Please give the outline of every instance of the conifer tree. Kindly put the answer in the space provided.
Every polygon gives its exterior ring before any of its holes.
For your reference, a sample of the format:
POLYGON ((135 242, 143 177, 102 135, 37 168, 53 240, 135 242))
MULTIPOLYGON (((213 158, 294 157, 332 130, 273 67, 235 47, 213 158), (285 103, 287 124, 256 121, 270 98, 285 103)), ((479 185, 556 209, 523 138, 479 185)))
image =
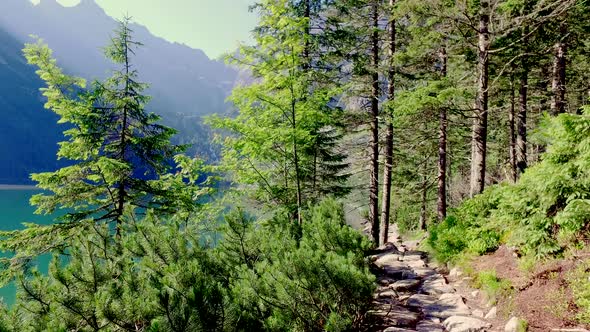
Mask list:
POLYGON ((102 82, 96 81, 86 90, 85 80, 66 75, 57 65, 50 49, 40 41, 27 45, 24 52, 29 63, 39 68, 37 72, 47 85, 42 91, 47 100, 46 107, 60 116, 59 122, 72 126, 64 132, 68 140, 60 143, 58 157, 72 161, 72 165, 64 167, 56 171, 31 175, 32 179, 38 182, 37 186, 47 192, 33 196, 31 203, 37 207, 37 213, 50 214, 62 214, 56 223, 45 225, 28 224, 25 230, 5 233, 6 238, 2 243, 2 249, 16 252, 12 259, 4 259, 4 264, 13 267, 26 264, 31 257, 56 250, 63 250, 69 247, 69 239, 101 225, 107 225, 110 235, 119 239, 132 220, 130 216, 152 208, 162 213, 174 212, 181 204, 188 203, 182 190, 177 192, 169 191, 159 179, 167 170, 174 154, 181 151, 183 147, 170 145, 170 138, 176 131, 157 123, 159 116, 145 111, 145 105, 150 99, 141 93, 147 86, 137 80, 138 74, 131 61, 134 51, 140 44, 132 39, 132 31, 129 27, 129 18, 121 21, 109 46, 105 50, 105 55, 118 67, 111 77, 102 82))
POLYGON ((227 131, 231 134, 224 138, 224 163, 233 173, 233 180, 240 185, 254 185, 257 200, 273 207, 285 207, 293 213, 294 219, 301 221, 301 211, 308 203, 316 201, 321 194, 331 190, 336 195, 346 193, 343 182, 346 178, 342 171, 346 168, 343 155, 334 151, 334 142, 339 138, 338 127, 339 108, 330 105, 338 91, 337 85, 325 83, 321 69, 316 70, 318 51, 315 40, 310 34, 310 22, 315 16, 311 14, 310 3, 295 3, 285 0, 266 0, 255 6, 260 13, 260 23, 255 33, 256 46, 242 47, 240 56, 232 61, 249 68, 256 79, 253 84, 236 88, 230 99, 239 111, 236 118, 223 118, 215 117, 210 120, 213 126, 227 131), (302 4, 305 10, 300 10, 302 4))

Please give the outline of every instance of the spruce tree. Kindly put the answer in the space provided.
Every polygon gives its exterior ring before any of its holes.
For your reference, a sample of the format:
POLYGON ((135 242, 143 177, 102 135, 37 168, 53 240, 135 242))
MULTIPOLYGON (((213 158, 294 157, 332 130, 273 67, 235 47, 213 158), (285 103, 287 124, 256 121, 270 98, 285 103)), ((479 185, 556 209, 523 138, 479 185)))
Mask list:
POLYGON ((59 122, 70 126, 64 133, 67 139, 59 144, 58 158, 71 161, 71 165, 52 172, 33 174, 32 179, 46 192, 33 196, 31 203, 37 207, 36 213, 60 215, 55 223, 48 225, 28 224, 24 230, 5 233, 1 249, 16 252, 13 257, 3 259, 4 264, 11 267, 5 273, 26 264, 33 256, 57 250, 68 249, 70 239, 89 230, 107 225, 111 237, 121 237, 127 226, 133 222, 132 216, 152 208, 162 213, 174 212, 180 204, 189 203, 182 196, 183 191, 176 192, 168 191, 158 177, 166 172, 174 154, 181 151, 183 147, 171 145, 170 139, 176 130, 158 124, 159 117, 144 110, 149 97, 141 93, 147 86, 138 81, 138 73, 131 62, 135 49, 142 44, 133 40, 128 18, 121 21, 109 46, 105 50, 105 55, 118 67, 109 78, 102 82, 94 81, 87 90, 85 80, 64 74, 52 57, 52 51, 41 41, 26 46, 24 53, 29 63, 38 67, 37 74, 47 83, 42 91, 47 100, 45 106, 60 116, 59 122))

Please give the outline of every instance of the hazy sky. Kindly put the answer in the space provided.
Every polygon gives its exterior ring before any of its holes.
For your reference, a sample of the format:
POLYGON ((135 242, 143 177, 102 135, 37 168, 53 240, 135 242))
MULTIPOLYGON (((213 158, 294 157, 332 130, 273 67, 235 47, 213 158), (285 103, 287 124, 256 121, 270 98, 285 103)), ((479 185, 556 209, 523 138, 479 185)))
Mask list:
MULTIPOLYGON (((249 12, 248 7, 255 0, 95 0, 109 15, 118 18, 123 17, 127 12, 137 22, 147 27, 154 35, 162 37, 170 41, 184 43, 194 48, 202 49, 209 57, 216 58, 226 52, 234 51, 239 41, 248 41, 250 37, 250 32, 256 24, 255 14, 249 12)), ((78 4, 81 0, 56 0, 64 6, 72 6, 78 4)), ((35 4, 41 0, 30 0, 35 4)))

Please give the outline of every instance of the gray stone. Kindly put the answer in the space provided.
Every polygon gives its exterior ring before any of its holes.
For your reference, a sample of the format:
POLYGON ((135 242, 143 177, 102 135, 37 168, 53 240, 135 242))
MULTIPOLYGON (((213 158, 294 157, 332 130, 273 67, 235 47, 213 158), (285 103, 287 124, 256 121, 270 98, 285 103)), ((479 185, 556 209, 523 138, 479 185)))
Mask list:
POLYGON ((480 292, 477 290, 475 290, 471 292, 471 295, 473 298, 477 298, 480 292))
POLYGON ((426 267, 426 263, 422 260, 421 259, 419 260, 415 260, 405 261, 408 266, 414 268, 421 268, 426 267))
POLYGON ((427 267, 423 267, 421 268, 414 268, 414 272, 420 277, 425 278, 434 275, 439 274, 434 269, 427 267))
POLYGON ((439 278, 435 279, 431 279, 425 280, 420 290, 426 294, 433 295, 437 295, 454 292, 454 288, 447 284, 445 278, 439 278))
POLYGON ((497 317, 497 306, 496 308, 495 306, 491 308, 489 312, 485 315, 485 319, 493 320, 494 319, 497 317))
POLYGON ((463 272, 457 268, 456 267, 452 269, 451 269, 449 273, 449 276, 454 278, 458 278, 462 276, 463 274, 463 272))
POLYGON ((399 327, 406 327, 415 326, 419 320, 419 314, 411 311, 404 307, 395 305, 389 306, 383 306, 379 309, 369 313, 375 316, 380 316, 384 320, 387 325, 399 327))
POLYGON ((410 270, 409 270, 407 266, 399 265, 400 266, 387 265, 382 267, 383 270, 386 275, 391 278, 399 280, 404 279, 408 279, 403 277, 412 271, 410 270))
POLYGON ((390 288, 396 291, 407 291, 415 289, 420 285, 420 280, 416 279, 406 279, 404 280, 400 280, 390 285, 390 288))
POLYGON ((484 318, 484 312, 482 310, 478 309, 472 311, 472 316, 480 318, 484 318))
POLYGON ((389 327, 385 329, 384 328, 383 332, 413 332, 416 330, 411 330, 402 328, 394 327, 389 327))
POLYGON ((438 323, 431 321, 420 321, 416 326, 415 330, 419 332, 443 332, 443 326, 439 323, 438 323))
POLYGON ((407 303, 406 301, 407 306, 412 307, 418 308, 420 307, 424 307, 428 305, 433 305, 437 300, 435 297, 423 294, 414 294, 408 298, 407 303))
POLYGON ((465 303, 463 298, 460 295, 453 293, 442 294, 438 300, 433 303, 429 303, 421 308, 426 317, 427 316, 445 319, 452 316, 468 316, 472 313, 469 308, 465 303))
POLYGON ((480 319, 472 317, 458 316, 453 316, 446 319, 443 323, 443 325, 448 332, 481 332, 486 330, 492 327, 491 324, 480 319))
POLYGON ((393 253, 383 254, 385 255, 376 256, 372 256, 376 258, 374 262, 377 266, 382 267, 386 265, 399 266, 401 266, 400 262, 399 262, 401 257, 399 254, 393 253))
POLYGON ((504 328, 504 332, 526 332, 526 327, 527 325, 525 321, 520 319, 517 317, 512 317, 506 324, 504 328))
POLYGON ((404 261, 421 260, 427 257, 427 255, 425 252, 419 251, 408 251, 404 253, 403 258, 404 261))

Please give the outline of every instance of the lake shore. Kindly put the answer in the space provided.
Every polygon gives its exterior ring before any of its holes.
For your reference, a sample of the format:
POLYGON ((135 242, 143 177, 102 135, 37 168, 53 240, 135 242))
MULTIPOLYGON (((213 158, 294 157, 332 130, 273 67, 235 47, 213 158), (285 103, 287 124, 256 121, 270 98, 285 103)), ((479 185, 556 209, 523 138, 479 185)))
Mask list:
POLYGON ((0 190, 37 190, 39 189, 35 186, 33 185, 18 185, 4 184, 0 184, 0 190))

